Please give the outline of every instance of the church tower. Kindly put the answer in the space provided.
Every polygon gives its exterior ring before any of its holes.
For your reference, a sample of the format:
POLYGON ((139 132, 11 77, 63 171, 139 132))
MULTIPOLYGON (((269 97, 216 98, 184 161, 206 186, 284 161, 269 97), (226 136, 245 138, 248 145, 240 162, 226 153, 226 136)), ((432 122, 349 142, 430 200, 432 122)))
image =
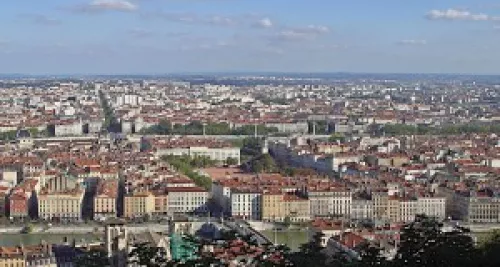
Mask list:
POLYGON ((105 228, 105 243, 106 251, 111 262, 111 266, 116 267, 123 267, 127 266, 128 250, 128 232, 125 225, 121 220, 113 219, 108 222, 105 228))

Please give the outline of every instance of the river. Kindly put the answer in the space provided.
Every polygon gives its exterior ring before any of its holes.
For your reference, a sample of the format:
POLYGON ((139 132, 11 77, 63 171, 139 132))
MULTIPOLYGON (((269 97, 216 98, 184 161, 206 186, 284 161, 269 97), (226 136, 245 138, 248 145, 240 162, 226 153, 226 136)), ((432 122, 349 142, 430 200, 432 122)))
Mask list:
POLYGON ((265 230, 260 232, 267 237, 267 238, 273 242, 275 242, 275 237, 278 244, 284 244, 291 248, 293 251, 297 251, 301 245, 308 242, 308 231, 288 230, 274 232, 273 230, 265 230))
POLYGON ((73 239, 79 244, 89 242, 87 243, 92 243, 103 239, 103 234, 83 233, 69 233, 65 234, 53 233, 33 233, 29 234, 9 233, 0 233, 0 246, 8 246, 29 245, 34 245, 39 244, 44 241, 50 244, 61 244, 65 242, 71 243, 73 239))

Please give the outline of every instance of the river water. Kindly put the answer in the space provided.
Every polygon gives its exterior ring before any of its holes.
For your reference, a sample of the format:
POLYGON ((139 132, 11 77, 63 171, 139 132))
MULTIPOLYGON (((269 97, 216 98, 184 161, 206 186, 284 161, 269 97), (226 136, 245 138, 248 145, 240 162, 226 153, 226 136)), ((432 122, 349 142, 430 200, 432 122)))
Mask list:
POLYGON ((278 244, 284 244, 291 248, 293 251, 297 251, 301 245, 308 242, 308 232, 306 231, 289 230, 281 231, 274 232, 273 230, 266 230, 260 232, 274 243, 275 238, 278 244))
POLYGON ((22 244, 25 245, 34 245, 39 244, 44 241, 50 244, 61 244, 65 242, 72 243, 73 238, 78 244, 85 243, 91 243, 102 240, 103 236, 102 234, 82 233, 68 233, 64 234, 44 233, 18 234, 20 233, 0 233, 0 246, 17 246, 22 244))

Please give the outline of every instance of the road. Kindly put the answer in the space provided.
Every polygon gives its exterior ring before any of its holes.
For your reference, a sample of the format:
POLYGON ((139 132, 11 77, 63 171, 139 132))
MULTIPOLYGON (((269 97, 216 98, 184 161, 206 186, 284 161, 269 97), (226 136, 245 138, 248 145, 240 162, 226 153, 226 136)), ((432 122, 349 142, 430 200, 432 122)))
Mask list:
POLYGON ((244 222, 242 221, 227 221, 223 223, 225 224, 224 225, 231 229, 235 231, 242 236, 247 236, 249 235, 253 237, 259 246, 273 243, 265 236, 259 232, 254 230, 244 222))
MULTIPOLYGON (((33 228, 33 233, 83 233, 96 232, 96 227, 99 232, 104 230, 104 226, 94 225, 96 226, 79 225, 53 226, 47 229, 43 226, 34 225, 33 228)), ((145 232, 149 230, 156 232, 165 232, 169 230, 168 224, 161 224, 156 223, 152 224, 127 225, 128 232, 135 233, 145 232)), ((22 226, 15 226, 13 227, 4 227, 0 228, 0 233, 20 233, 23 228, 22 226)))

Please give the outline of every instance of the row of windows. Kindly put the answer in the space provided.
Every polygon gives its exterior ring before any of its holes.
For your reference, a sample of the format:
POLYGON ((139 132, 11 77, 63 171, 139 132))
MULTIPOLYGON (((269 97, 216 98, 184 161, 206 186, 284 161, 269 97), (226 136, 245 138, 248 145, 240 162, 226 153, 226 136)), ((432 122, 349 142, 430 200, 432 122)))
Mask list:
POLYGON ((199 205, 203 205, 207 202, 205 201, 201 201, 195 202, 197 201, 193 201, 189 202, 171 202, 170 201, 169 206, 178 206, 189 205, 193 206, 193 205, 197 206, 199 205))

